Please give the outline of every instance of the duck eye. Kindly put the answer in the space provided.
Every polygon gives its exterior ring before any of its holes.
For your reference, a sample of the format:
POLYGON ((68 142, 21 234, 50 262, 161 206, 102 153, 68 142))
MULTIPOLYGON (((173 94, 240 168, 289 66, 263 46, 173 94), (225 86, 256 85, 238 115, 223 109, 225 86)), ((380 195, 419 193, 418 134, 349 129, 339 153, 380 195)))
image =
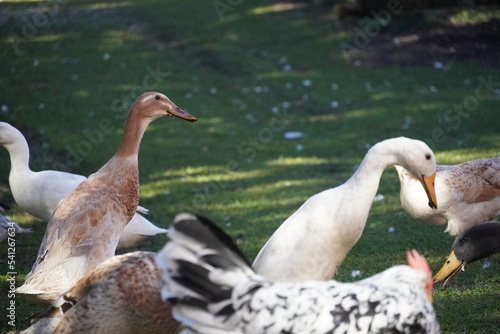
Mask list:
POLYGON ((426 160, 430 160, 431 159, 431 155, 430 154, 426 154, 425 156, 426 160))
POLYGON ((155 98, 156 100, 160 100, 160 96, 158 95, 156 95, 155 98))

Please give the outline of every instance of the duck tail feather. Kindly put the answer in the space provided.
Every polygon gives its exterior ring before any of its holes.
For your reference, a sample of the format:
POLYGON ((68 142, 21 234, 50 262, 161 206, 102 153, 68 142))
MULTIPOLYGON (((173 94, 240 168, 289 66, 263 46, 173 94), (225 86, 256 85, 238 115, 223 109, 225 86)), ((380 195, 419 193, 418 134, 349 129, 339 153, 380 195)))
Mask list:
POLYGON ((176 216, 173 226, 169 230, 170 241, 158 255, 157 262, 164 272, 164 286, 162 290, 163 298, 175 304, 174 313, 175 317, 189 327, 201 333, 212 334, 232 333, 236 324, 234 320, 235 310, 233 303, 233 293, 238 285, 238 294, 244 286, 249 286, 253 290, 264 280, 252 270, 248 261, 229 236, 213 223, 204 217, 184 213, 176 216))

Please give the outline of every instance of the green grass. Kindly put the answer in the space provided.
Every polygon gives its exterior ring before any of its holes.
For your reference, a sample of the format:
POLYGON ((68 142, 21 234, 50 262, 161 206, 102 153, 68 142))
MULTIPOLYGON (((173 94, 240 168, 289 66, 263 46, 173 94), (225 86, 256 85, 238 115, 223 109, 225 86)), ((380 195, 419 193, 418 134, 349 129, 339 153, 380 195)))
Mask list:
MULTIPOLYGON (((87 175, 101 167, 116 150, 128 106, 139 92, 152 89, 165 93, 179 106, 198 117, 198 122, 192 124, 164 118, 151 124, 142 142, 140 157, 141 204, 150 209, 150 219, 161 226, 169 226, 175 214, 183 210, 196 211, 216 221, 232 236, 243 235, 241 248, 252 259, 274 230, 309 196, 345 181, 365 154, 368 146, 389 137, 404 136, 425 140, 433 147, 440 163, 457 163, 467 160, 498 155, 500 144, 497 121, 499 95, 488 95, 467 118, 451 118, 453 105, 466 103, 483 77, 499 82, 500 70, 467 63, 449 62, 450 70, 436 69, 431 65, 381 67, 372 69, 347 63, 338 44, 353 41, 353 24, 335 20, 325 9, 305 6, 279 6, 267 1, 243 1, 220 19, 211 1, 83 1, 47 2, 54 10, 50 15, 41 8, 37 30, 24 39, 22 35, 36 16, 22 16, 32 8, 44 3, 13 1, 0 3, 0 60, 0 104, 9 111, 0 111, 0 118, 18 127, 27 137, 31 147, 32 170, 61 169, 87 175), (82 130, 97 131, 102 120, 110 122, 113 131, 102 131, 97 141, 90 145, 82 130), (306 135, 300 140, 286 140, 283 136, 286 131, 301 131, 306 135), (144 79, 157 68, 156 80, 144 79), (291 67, 289 71, 282 70, 288 63, 291 67)), ((373 205, 364 235, 347 257, 335 279, 353 282, 352 270, 360 270, 364 278, 395 264, 404 263, 404 251, 412 246, 426 256, 433 270, 438 270, 449 251, 453 238, 443 232, 444 227, 421 224, 401 213, 398 181, 394 169, 387 169, 379 188, 385 199, 373 205)), ((435 289, 434 304, 444 333, 498 333, 500 320, 500 262, 498 256, 490 259, 491 266, 483 270, 482 262, 470 265, 445 292, 435 289)), ((36 233, 16 237, 16 268, 19 286, 31 268, 44 232, 44 223, 26 214, 15 205, 8 187, 8 153, 0 149, 0 202, 11 205, 10 217, 26 226, 34 226, 36 233)), ((19 296, 16 300, 17 329, 29 326, 29 318, 41 311, 19 296)), ((0 330, 12 330, 4 316, 8 286, 5 275, 0 278, 0 330)), ((0 275, 7 273, 7 247, 4 243, 0 247, 0 275)), ((142 250, 160 250, 166 238, 160 237, 141 246, 142 250)), ((453 17, 462 22, 468 18, 486 16, 457 10, 453 17)), ((447 61, 437 56, 434 61, 447 61)))

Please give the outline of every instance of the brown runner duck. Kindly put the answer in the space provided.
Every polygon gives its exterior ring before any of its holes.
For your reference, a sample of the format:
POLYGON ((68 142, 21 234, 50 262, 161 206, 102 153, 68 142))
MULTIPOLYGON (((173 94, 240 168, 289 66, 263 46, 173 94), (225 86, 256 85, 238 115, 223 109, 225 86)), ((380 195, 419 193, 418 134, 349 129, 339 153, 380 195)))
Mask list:
POLYGON ((121 143, 116 153, 105 165, 78 186, 71 195, 59 203, 49 223, 35 262, 23 285, 17 289, 18 293, 24 294, 38 304, 49 306, 63 293, 69 289, 81 278, 103 261, 113 256, 122 230, 132 217, 137 209, 139 188, 138 155, 140 143, 148 124, 162 116, 170 116, 192 121, 197 119, 179 108, 163 94, 155 92, 149 92, 141 95, 132 106, 126 119, 121 143))
MULTIPOLYGON (((10 154, 11 168, 9 175, 9 185, 15 201, 23 210, 45 222, 49 221, 58 203, 72 193, 80 183, 87 178, 81 175, 54 170, 32 171, 29 166, 30 151, 26 139, 20 131, 8 123, 0 121, 0 145, 4 146, 10 154)), ((117 248, 130 248, 147 238, 160 234, 165 234, 167 230, 156 226, 139 213, 147 213, 147 209, 140 207, 122 232, 117 248)))

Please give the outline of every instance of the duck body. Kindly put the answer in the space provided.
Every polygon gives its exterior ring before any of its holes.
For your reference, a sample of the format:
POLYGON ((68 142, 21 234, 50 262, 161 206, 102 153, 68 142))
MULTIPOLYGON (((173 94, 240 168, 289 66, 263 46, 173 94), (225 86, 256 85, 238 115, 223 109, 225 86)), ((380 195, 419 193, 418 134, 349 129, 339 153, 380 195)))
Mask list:
POLYGON ((356 192, 349 191, 349 185, 342 185, 337 188, 325 190, 311 197, 290 217, 280 226, 259 252, 252 267, 262 275, 271 280, 280 281, 299 281, 315 279, 330 279, 336 272, 350 249, 354 246, 361 236, 369 213, 369 207, 355 207, 348 204, 355 200, 365 199, 368 203, 376 194, 374 191, 356 192), (333 202, 338 192, 342 192, 342 202, 337 208, 333 202), (325 210, 317 210, 317 208, 325 208, 325 210), (345 224, 336 224, 340 221, 345 224), (285 267, 277 264, 282 263, 285 267))
POLYGON ((156 253, 148 252, 134 252, 113 257, 103 262, 81 279, 68 291, 61 296, 44 315, 40 316, 32 326, 20 334, 46 333, 91 334, 121 333, 128 334, 174 334, 179 330, 180 324, 171 316, 171 305, 161 299, 162 271, 156 264, 156 253))
POLYGON ((17 289, 17 293, 24 293, 38 303, 42 305, 49 305, 63 293, 73 286, 78 280, 104 260, 113 256, 121 233, 127 222, 132 218, 138 203, 138 179, 137 159, 131 157, 124 160, 112 159, 95 174, 90 175, 86 181, 81 183, 70 196, 60 202, 48 224, 36 261, 31 271, 26 277, 24 285, 17 289))
POLYGON ((494 219, 500 215, 500 157, 490 159, 479 159, 456 165, 438 165, 435 178, 436 188, 436 195, 438 202, 438 208, 434 211, 427 206, 426 195, 416 178, 403 167, 396 165, 401 185, 400 198, 403 209, 412 217, 417 220, 433 224, 447 224, 446 232, 454 236, 474 225, 494 219))
POLYGON ((387 166, 402 163, 410 168, 415 174, 426 178, 430 192, 435 200, 432 178, 435 172, 435 158, 429 147, 421 141, 401 137, 382 141, 371 148, 352 177, 342 185, 319 193, 311 197, 278 228, 261 250, 252 265, 256 272, 270 280, 277 281, 327 280, 333 276, 349 251, 361 237, 371 206, 379 185, 381 175, 387 166))
POLYGON ((434 283, 445 281, 440 289, 444 290, 450 283, 453 278, 469 264, 485 258, 494 254, 500 252, 500 222, 494 221, 490 221, 475 225, 461 232, 456 238, 452 246, 452 250, 443 266, 434 277, 434 283))
POLYGON ((106 164, 80 184, 70 195, 58 204, 49 222, 35 262, 30 272, 26 277, 24 285, 18 288, 16 292, 24 294, 35 302, 43 306, 49 306, 63 293, 73 286, 77 281, 104 260, 113 256, 122 230, 132 217, 137 209, 139 193, 138 155, 140 142, 148 124, 159 117, 170 115, 193 121, 195 118, 178 108, 163 94, 152 92, 141 95, 131 108, 127 118, 121 143, 116 153, 106 164))
MULTIPOLYGON (((77 187, 81 183, 86 180, 85 176, 60 171, 50 170, 35 172, 29 168, 29 147, 27 141, 20 131, 8 123, 0 122, 0 143, 9 151, 11 162, 11 168, 9 176, 9 185, 15 201, 22 209, 34 216, 48 222, 51 218, 54 211, 61 200, 69 196, 77 187)), ((117 249, 133 247, 146 238, 154 235, 166 233, 166 229, 159 228, 137 212, 123 230, 117 249)))
POLYGON ((177 217, 169 232, 170 241, 159 254, 157 260, 164 273, 163 297, 174 304, 174 317, 196 332, 206 334, 218 334, 261 333, 265 334, 352 333, 356 334, 381 333, 439 333, 439 327, 434 310, 429 300, 432 288, 432 278, 426 260, 415 252, 410 255, 418 258, 419 265, 405 266, 396 266, 369 278, 355 283, 344 283, 332 281, 272 282, 253 271, 229 237, 204 218, 183 214, 177 217))
POLYGON ((73 192, 77 185, 87 179, 83 176, 65 172, 55 171, 49 170, 37 172, 24 172, 20 169, 16 169, 12 168, 9 178, 9 183, 14 199, 19 206, 25 211, 36 217, 48 222, 59 201, 73 192))

